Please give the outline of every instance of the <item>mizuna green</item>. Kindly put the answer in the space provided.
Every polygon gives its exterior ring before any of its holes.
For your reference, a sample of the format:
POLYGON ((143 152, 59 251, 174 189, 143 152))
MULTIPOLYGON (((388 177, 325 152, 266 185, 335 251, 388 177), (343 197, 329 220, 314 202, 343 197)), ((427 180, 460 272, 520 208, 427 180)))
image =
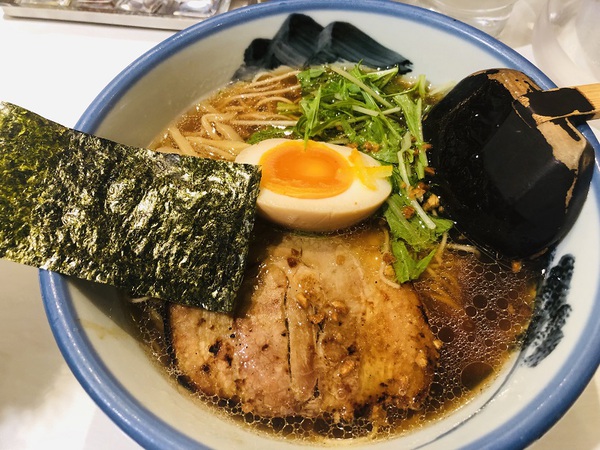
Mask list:
POLYGON ((452 228, 453 222, 425 211, 422 204, 429 194, 418 188, 426 176, 428 162, 426 153, 428 146, 422 136, 422 118, 435 99, 436 94, 428 89, 426 77, 421 76, 412 84, 398 84, 398 68, 379 70, 364 68, 359 64, 347 69, 339 65, 332 65, 306 69, 297 75, 302 88, 302 98, 297 106, 281 102, 278 109, 282 114, 302 114, 294 128, 285 130, 275 128, 271 133, 268 129, 252 137, 251 142, 271 137, 293 136, 297 138, 312 139, 337 144, 354 146, 385 164, 393 165, 393 194, 383 207, 383 216, 389 224, 396 279, 400 283, 417 279, 426 268, 436 249, 442 235, 452 228))

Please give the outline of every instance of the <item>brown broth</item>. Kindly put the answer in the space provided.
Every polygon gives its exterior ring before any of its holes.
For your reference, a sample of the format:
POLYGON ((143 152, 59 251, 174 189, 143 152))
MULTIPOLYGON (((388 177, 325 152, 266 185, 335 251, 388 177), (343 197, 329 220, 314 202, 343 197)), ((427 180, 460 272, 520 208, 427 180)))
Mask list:
MULTIPOLYGON (((530 262, 515 270, 508 264, 490 260, 472 253, 448 250, 444 252, 442 260, 432 264, 425 274, 413 284, 424 306, 430 326, 436 338, 443 343, 438 365, 428 398, 420 411, 388 410, 384 419, 375 423, 359 417, 351 423, 340 422, 325 416, 314 419, 298 417, 267 418, 243 413, 241 406, 229 399, 206 396, 198 392, 192 393, 202 404, 211 408, 218 414, 245 425, 258 432, 265 432, 273 437, 315 442, 326 442, 330 440, 364 438, 378 440, 397 436, 425 426, 445 416, 471 400, 495 379, 521 344, 532 314, 536 291, 542 276, 543 264, 530 262)), ((162 302, 152 300, 131 305, 132 315, 140 334, 140 339, 173 380, 180 380, 177 371, 173 366, 164 324, 166 307, 162 302)), ((226 94, 220 93, 180 117, 175 124, 183 132, 196 132, 207 109, 221 108, 223 101, 234 107, 244 109, 243 98, 230 103, 228 96, 237 97, 239 93, 237 87, 226 94)), ((166 132, 151 145, 156 149, 173 147, 174 140, 166 132)), ((245 139, 260 127, 254 126, 244 127, 230 123, 241 138, 245 139)), ((260 107, 263 113, 274 114, 274 103, 269 103, 260 107)), ((194 148, 198 153, 210 157, 216 157, 209 152, 194 148)), ((291 101, 297 97, 297 92, 292 91, 287 95, 291 101)))
MULTIPOLYGON (((439 362, 428 398, 420 411, 388 410, 385 419, 376 423, 360 417, 352 422, 341 422, 325 415, 314 420, 298 417, 261 417, 244 412, 238 403, 229 399, 205 396, 200 392, 191 392, 201 403, 223 417, 272 437, 323 443, 332 440, 366 438, 370 440, 380 440, 398 436, 426 426, 446 416, 471 400, 488 386, 504 368, 510 358, 520 347, 531 316, 537 288, 542 272, 541 263, 525 263, 517 272, 501 262, 488 260, 473 253, 446 251, 442 261, 432 265, 432 269, 413 284, 423 303, 432 331, 442 343, 439 362)), ((140 339, 173 380, 179 380, 177 369, 173 367, 168 346, 169 338, 164 335, 165 304, 156 300, 131 305, 131 312, 140 333, 140 339)))
POLYGON ((472 254, 460 253, 447 253, 440 267, 436 268, 435 276, 427 274, 414 284, 425 306, 430 325, 435 334, 444 344, 440 353, 439 365, 426 407, 425 416, 437 417, 452 410, 468 401, 488 385, 502 370, 514 351, 520 348, 532 314, 537 288, 541 280, 543 265, 539 262, 527 262, 517 272, 502 262, 488 260, 472 254), (454 306, 441 302, 439 298, 450 292, 454 306), (450 286, 458 286, 454 292, 450 286))

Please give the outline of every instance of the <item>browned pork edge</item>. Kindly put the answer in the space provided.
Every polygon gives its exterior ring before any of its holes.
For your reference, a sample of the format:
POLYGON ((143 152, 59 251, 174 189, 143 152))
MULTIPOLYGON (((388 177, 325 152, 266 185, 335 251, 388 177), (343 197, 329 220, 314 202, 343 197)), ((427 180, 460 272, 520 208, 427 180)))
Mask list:
POLYGON ((319 237, 270 232, 253 251, 254 265, 241 290, 240 307, 232 316, 179 305, 171 305, 168 322, 175 364, 181 378, 188 386, 205 394, 239 401, 243 411, 267 417, 301 416, 314 417, 329 414, 338 419, 349 420, 357 416, 381 417, 386 408, 419 409, 427 396, 438 358, 437 344, 429 327, 418 296, 409 284, 396 287, 384 282, 380 273, 385 235, 380 231, 365 230, 352 236, 319 237))

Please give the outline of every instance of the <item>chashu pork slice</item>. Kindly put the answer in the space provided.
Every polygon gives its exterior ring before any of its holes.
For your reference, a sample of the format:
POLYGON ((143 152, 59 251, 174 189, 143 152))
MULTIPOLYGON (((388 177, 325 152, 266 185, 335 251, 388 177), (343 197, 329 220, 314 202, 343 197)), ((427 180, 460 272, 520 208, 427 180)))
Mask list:
POLYGON ((418 296, 409 284, 399 286, 385 281, 381 273, 384 256, 385 233, 378 229, 337 236, 309 236, 271 230, 258 240, 253 252, 256 264, 248 273, 241 291, 240 307, 232 316, 179 305, 170 306, 169 323, 171 343, 177 369, 187 384, 209 396, 215 395, 239 401, 243 411, 269 417, 297 415, 311 418, 327 414, 347 421, 358 415, 379 414, 384 408, 419 409, 428 393, 438 358, 437 343, 428 325, 418 296))

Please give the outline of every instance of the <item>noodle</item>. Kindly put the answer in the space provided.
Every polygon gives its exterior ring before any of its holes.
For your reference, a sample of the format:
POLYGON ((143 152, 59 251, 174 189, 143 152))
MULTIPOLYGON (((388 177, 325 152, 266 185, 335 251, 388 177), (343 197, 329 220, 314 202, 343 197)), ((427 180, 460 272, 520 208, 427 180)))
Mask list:
POLYGON ((223 159, 233 161, 239 152, 249 145, 238 141, 213 140, 195 136, 188 136, 187 139, 192 143, 200 145, 205 152, 208 150, 223 159))
POLYGON ((188 141, 177 128, 173 127, 168 129, 169 134, 175 142, 182 154, 193 156, 197 154, 196 153, 188 141))
MULTIPOLYGON (((456 244, 445 232, 424 274, 411 283, 422 304, 422 309, 436 338, 435 344, 441 354, 440 366, 436 373, 435 385, 421 412, 388 410, 379 412, 390 422, 383 425, 378 421, 368 422, 358 418, 345 433, 347 437, 358 437, 368 434, 377 438, 422 425, 460 406, 475 394, 469 387, 481 384, 487 375, 468 372, 474 362, 493 368, 501 367, 510 349, 516 346, 530 316, 535 290, 530 288, 538 275, 537 268, 516 266, 508 272, 498 262, 493 265, 480 261, 477 249, 460 240, 456 244)), ((153 144, 155 150, 231 161, 249 145, 250 136, 269 127, 284 128, 296 126, 299 117, 290 112, 300 110, 301 90, 296 76, 300 71, 287 69, 258 74, 252 81, 232 83, 213 96, 202 101, 168 128, 153 144)), ((203 393, 201 389, 197 392, 207 403, 258 429, 266 429, 293 437, 325 436, 339 439, 340 415, 329 418, 323 417, 313 422, 305 422, 305 418, 290 418, 283 429, 279 424, 288 419, 262 417, 258 414, 246 413, 233 399, 203 393)), ((175 365, 167 341, 173 342, 165 328, 162 306, 142 298, 131 302, 144 313, 144 318, 150 325, 143 332, 158 358, 178 377, 180 368, 175 365)), ((404 288, 396 280, 395 267, 397 263, 391 249, 397 244, 387 227, 382 226, 384 241, 368 241, 368 245, 378 245, 380 252, 368 271, 373 281, 394 289, 404 288)), ((302 309, 309 309, 312 301, 302 292, 298 292, 294 299, 302 309)), ((323 319, 324 310, 311 309, 309 321, 317 326, 323 319)), ((330 310, 333 320, 344 305, 332 301, 330 310)), ((346 137, 342 136, 327 142, 345 144, 346 137)), ((339 376, 344 375, 351 367, 340 366, 339 376)), ((399 109, 395 107, 381 112, 385 116, 399 109)), ((426 257, 430 249, 422 249, 418 257, 426 257)), ((349 355, 356 350, 349 347, 340 349, 349 355)), ((429 210, 438 206, 433 201, 425 205, 429 210)), ((411 134, 406 132, 405 143, 410 144, 411 134)), ((209 352, 217 354, 219 350, 211 346, 209 352)), ((353 267, 360 267, 356 254, 353 267)), ((364 279, 364 274, 356 273, 357 279, 364 279)), ((379 222, 371 221, 368 226, 377 226, 379 222)), ((349 239, 357 239, 356 235, 350 232, 349 239)), ((348 257, 336 251, 336 257, 348 257)), ((270 128, 260 139, 270 135, 270 128)), ((333 338, 326 345, 336 345, 333 338)), ((348 122, 362 120, 352 117, 348 122)), ((343 77, 350 75, 341 69, 343 77)), ((249 276, 257 276, 249 270, 249 276)))
POLYGON ((265 94, 273 95, 277 95, 291 92, 296 91, 300 89, 300 85, 295 85, 287 87, 269 91, 265 93, 260 91, 256 92, 249 92, 245 93, 229 98, 227 103, 231 103, 237 100, 242 99, 246 99, 258 97, 263 98, 265 97, 265 94))
POLYGON ((201 102, 191 111, 183 116, 179 122, 170 127, 166 136, 152 145, 157 150, 188 155, 210 156, 220 159, 233 160, 240 151, 249 145, 244 142, 258 129, 264 127, 288 127, 296 125, 297 117, 280 114, 277 109, 279 103, 294 104, 299 101, 301 88, 296 77, 299 71, 287 68, 270 73, 260 73, 251 82, 238 82, 229 86, 214 97, 201 102))
POLYGON ((273 101, 291 104, 293 104, 293 102, 287 98, 286 97, 278 96, 271 96, 260 101, 255 105, 257 106, 261 106, 267 103, 273 102, 273 101))

